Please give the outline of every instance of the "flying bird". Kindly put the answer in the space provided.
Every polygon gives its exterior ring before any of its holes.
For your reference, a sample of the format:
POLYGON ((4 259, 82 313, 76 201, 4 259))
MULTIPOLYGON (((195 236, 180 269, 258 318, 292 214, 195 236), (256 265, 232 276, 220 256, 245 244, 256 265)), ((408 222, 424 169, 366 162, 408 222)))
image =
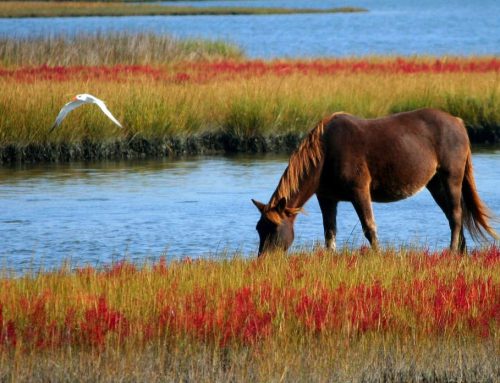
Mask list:
POLYGON ((118 121, 112 114, 106 106, 104 102, 98 98, 92 95, 88 94, 78 94, 69 102, 63 106, 58 115, 54 123, 49 132, 49 133, 59 126, 68 113, 82 105, 92 103, 98 105, 104 113, 109 118, 117 125, 121 128, 123 128, 121 124, 118 121))

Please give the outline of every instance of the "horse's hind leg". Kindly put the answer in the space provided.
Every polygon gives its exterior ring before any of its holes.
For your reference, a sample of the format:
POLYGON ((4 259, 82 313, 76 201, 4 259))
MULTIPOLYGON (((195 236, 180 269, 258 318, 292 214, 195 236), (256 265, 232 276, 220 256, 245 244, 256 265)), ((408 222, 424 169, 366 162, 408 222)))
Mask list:
POLYGON ((451 232, 450 249, 453 251, 459 250, 462 252, 466 252, 466 242, 463 231, 462 217, 461 194, 462 183, 463 175, 453 176, 447 174, 437 173, 427 185, 427 188, 438 205, 445 214, 448 220, 451 232))
POLYGON ((322 214, 325 240, 325 247, 332 250, 336 250, 336 221, 337 207, 338 201, 325 197, 317 196, 317 197, 322 214))
POLYGON ((352 203, 355 209, 360 220, 365 237, 367 238, 373 248, 378 248, 377 230, 372 208, 371 199, 370 195, 369 188, 358 189, 354 191, 352 203))

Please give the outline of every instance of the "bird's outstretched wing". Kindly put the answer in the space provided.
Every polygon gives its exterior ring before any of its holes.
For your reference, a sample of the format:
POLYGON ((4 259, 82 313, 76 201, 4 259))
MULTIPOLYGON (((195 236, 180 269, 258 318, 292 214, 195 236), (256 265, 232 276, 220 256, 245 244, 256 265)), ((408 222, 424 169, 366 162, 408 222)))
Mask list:
POLYGON ((53 131, 55 128, 59 126, 68 113, 77 108, 85 103, 86 102, 78 100, 74 100, 65 104, 63 107, 60 111, 54 123, 51 128, 50 127, 49 133, 53 131))
POLYGON ((97 104, 106 115, 109 118, 117 125, 121 128, 123 128, 122 126, 115 117, 114 117, 105 104, 102 100, 95 98, 95 99, 94 103, 97 104))
POLYGON ((84 104, 91 103, 97 104, 99 107, 106 115, 109 118, 117 125, 121 128, 123 127, 118 121, 111 113, 103 101, 94 96, 87 94, 83 94, 75 97, 75 99, 69 102, 63 106, 58 115, 52 127, 50 128, 49 133, 59 126, 68 113, 73 110, 84 104), (83 99, 78 99, 78 97, 83 97, 83 99))

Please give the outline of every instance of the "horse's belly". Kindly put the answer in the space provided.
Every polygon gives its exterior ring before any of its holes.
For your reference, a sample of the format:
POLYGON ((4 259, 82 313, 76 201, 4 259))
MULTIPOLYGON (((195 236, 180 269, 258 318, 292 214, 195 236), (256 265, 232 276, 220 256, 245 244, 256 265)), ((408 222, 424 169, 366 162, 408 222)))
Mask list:
POLYGON ((382 202, 388 202, 400 200, 411 196, 422 190, 436 173, 438 166, 437 157, 433 149, 423 146, 419 148, 411 147, 411 145, 399 145, 400 150, 387 151, 383 157, 379 158, 375 161, 367 163, 370 175, 370 190, 373 201, 382 202))
POLYGON ((404 199, 418 193, 425 188, 425 184, 408 184, 404 185, 400 185, 391 187, 377 188, 371 188, 371 197, 372 201, 377 202, 392 202, 404 199))
POLYGON ((372 178, 370 185, 371 199, 376 202, 389 202, 401 200, 411 196, 417 193, 423 189, 434 175, 436 171, 436 166, 425 166, 411 172, 405 173, 387 173, 380 177, 376 176, 372 178))

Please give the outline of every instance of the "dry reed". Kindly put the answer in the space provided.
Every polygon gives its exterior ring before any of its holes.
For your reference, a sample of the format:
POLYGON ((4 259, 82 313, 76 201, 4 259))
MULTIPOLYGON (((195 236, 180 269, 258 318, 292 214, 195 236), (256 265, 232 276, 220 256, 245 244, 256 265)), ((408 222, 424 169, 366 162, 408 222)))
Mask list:
POLYGON ((82 65, 89 66, 126 64, 131 65, 156 65, 169 63, 177 61, 233 59, 242 58, 243 54, 239 48, 231 44, 215 40, 189 39, 180 39, 165 35, 116 33, 98 34, 91 35, 61 36, 49 36, 29 38, 0 38, 0 64, 4 66, 37 66, 41 65, 56 66, 69 66, 82 65))

